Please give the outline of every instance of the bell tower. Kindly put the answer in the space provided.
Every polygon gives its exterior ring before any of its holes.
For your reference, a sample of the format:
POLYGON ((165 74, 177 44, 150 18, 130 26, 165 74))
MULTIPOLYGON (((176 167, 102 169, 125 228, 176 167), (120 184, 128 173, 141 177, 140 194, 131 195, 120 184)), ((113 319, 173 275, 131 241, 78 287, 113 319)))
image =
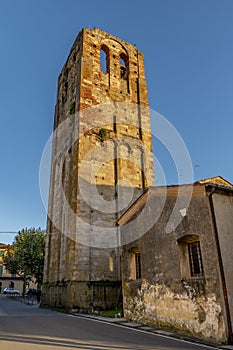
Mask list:
POLYGON ((54 122, 47 229, 47 238, 44 277, 42 303, 52 306, 60 306, 71 308, 107 307, 119 304, 121 279, 120 264, 120 237, 116 223, 121 214, 140 196, 147 187, 154 185, 154 172, 147 87, 145 78, 143 54, 134 46, 99 29, 83 29, 77 37, 59 77, 54 122))

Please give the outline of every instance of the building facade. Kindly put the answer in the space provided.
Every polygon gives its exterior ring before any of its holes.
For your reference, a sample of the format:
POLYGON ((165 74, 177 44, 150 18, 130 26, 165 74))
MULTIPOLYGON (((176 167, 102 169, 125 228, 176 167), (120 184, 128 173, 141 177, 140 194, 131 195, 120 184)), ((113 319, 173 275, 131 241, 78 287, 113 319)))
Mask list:
POLYGON ((143 54, 134 46, 99 29, 83 29, 76 39, 59 77, 54 123, 54 131, 48 212, 47 237, 42 302, 45 305, 73 308, 107 307, 119 305, 121 298, 120 244, 120 233, 116 223, 121 214, 140 196, 147 187, 154 185, 154 173, 147 87, 145 78, 143 54))
POLYGON ((127 236, 135 233, 130 231, 133 225, 126 225, 132 222, 146 232, 141 238, 123 246, 122 255, 122 277, 124 308, 124 316, 128 319, 141 323, 172 330, 189 335, 220 343, 227 341, 232 344, 233 306, 233 275, 232 262, 233 240, 233 185, 220 177, 216 177, 198 182, 193 185, 172 186, 152 188, 145 192, 123 215, 118 222, 121 227, 122 241, 126 240, 127 236), (179 225, 169 232, 166 228, 179 194, 179 206, 177 210, 177 215, 181 215, 182 219, 179 225), (144 221, 137 224, 137 218, 144 208, 144 221), (191 190, 192 195, 189 207, 184 205, 191 190), (150 229, 143 228, 149 221, 150 229))
POLYGON ((5 288, 8 288, 12 286, 15 286, 13 287, 21 292, 22 292, 23 288, 23 278, 15 274, 11 274, 6 268, 3 263, 3 259, 7 252, 7 250, 9 247, 9 245, 1 243, 0 244, 0 288, 2 293, 5 288))

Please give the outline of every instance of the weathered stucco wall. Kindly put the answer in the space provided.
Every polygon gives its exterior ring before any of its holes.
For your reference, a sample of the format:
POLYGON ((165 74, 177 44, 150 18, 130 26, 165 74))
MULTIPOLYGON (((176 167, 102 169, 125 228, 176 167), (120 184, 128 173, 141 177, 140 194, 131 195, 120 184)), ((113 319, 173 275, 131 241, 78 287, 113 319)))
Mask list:
MULTIPOLYGON (((181 223, 170 233, 166 233, 166 225, 174 207, 177 194, 177 186, 166 189, 167 193, 167 198, 160 217, 145 235, 131 243, 124 246, 122 254, 122 262, 124 309, 124 314, 126 318, 151 325, 174 330, 186 334, 218 342, 227 341, 224 315, 224 307, 221 296, 221 282, 219 276, 218 260, 208 200, 204 186, 194 186, 191 202, 181 223), (199 239, 204 273, 197 278, 190 275, 190 263, 185 250, 186 245, 195 237, 199 239), (131 253, 136 249, 141 253, 141 279, 136 280, 132 279, 131 253)), ((154 188, 150 192, 147 199, 148 210, 144 213, 145 221, 140 228, 155 214, 162 202, 161 198, 163 190, 154 188)), ((129 235, 129 226, 121 227, 122 236, 129 235)), ((141 209, 140 207, 129 220, 135 220, 141 209)))
POLYGON ((226 341, 224 321, 222 313, 221 306, 216 299, 215 293, 209 294, 199 295, 195 288, 188 283, 184 287, 184 291, 176 292, 162 283, 150 284, 143 279, 141 286, 134 297, 130 296, 132 292, 129 283, 124 284, 124 305, 127 305, 124 310, 124 317, 141 323, 163 328, 168 329, 189 335, 220 342, 226 341))

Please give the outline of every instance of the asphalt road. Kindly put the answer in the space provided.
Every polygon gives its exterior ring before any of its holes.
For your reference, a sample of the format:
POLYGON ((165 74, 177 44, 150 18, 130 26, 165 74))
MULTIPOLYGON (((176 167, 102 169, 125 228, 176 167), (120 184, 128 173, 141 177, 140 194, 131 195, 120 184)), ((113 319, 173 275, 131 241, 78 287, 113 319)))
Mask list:
POLYGON ((60 313, 24 304, 18 301, 11 299, 4 295, 0 295, 0 350, 63 350, 76 349, 121 350, 153 350, 151 349, 165 350, 169 349, 174 350, 182 349, 191 350, 200 350, 213 349, 215 348, 203 345, 198 345, 180 340, 140 331, 112 324, 104 323, 97 320, 83 318, 60 313))

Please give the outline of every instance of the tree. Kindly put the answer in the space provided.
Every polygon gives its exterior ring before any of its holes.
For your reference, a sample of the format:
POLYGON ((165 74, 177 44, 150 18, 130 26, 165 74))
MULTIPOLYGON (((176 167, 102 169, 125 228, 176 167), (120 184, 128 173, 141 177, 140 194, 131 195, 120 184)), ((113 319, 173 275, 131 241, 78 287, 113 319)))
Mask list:
POLYGON ((26 284, 26 279, 35 277, 38 288, 40 290, 43 278, 43 271, 45 248, 45 232, 40 229, 30 228, 32 229, 25 228, 18 232, 14 240, 12 245, 8 247, 7 252, 3 260, 3 262, 6 268, 10 273, 15 274, 15 273, 22 277, 24 281, 23 293, 24 295, 26 284))

